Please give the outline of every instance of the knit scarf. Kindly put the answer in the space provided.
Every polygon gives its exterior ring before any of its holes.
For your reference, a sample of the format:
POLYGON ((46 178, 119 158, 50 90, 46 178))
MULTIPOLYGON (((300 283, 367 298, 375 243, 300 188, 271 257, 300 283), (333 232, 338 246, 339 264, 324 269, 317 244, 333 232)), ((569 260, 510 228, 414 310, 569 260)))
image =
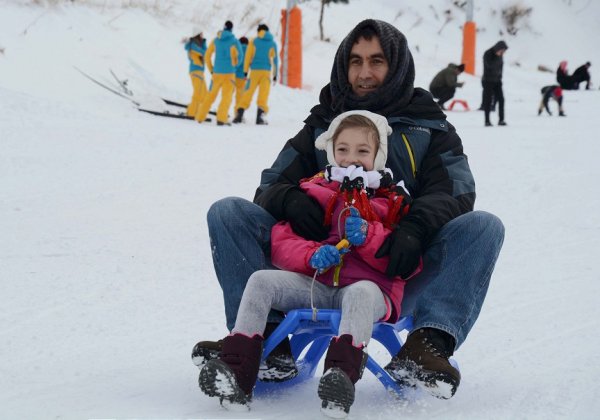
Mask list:
POLYGON ((413 95, 415 72, 413 59, 408 47, 406 38, 400 31, 390 24, 379 20, 368 19, 359 23, 346 37, 340 45, 336 53, 331 75, 330 89, 333 100, 332 106, 336 114, 350 110, 359 109, 365 109, 379 114, 388 115, 399 108, 404 108, 409 102, 413 95), (382 86, 376 91, 360 97, 354 93, 348 79, 349 59, 352 48, 356 41, 359 31, 366 27, 371 27, 376 33, 389 66, 389 70, 382 86))

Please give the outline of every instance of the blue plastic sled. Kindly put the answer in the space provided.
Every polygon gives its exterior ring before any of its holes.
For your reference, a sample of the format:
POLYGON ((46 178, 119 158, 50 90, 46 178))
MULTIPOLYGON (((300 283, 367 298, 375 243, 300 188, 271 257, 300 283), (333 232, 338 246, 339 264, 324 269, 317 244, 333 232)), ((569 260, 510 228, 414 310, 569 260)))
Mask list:
MULTIPOLYGON (((292 335, 290 340, 292 351, 299 373, 295 378, 282 382, 256 382, 255 395, 268 391, 297 384, 313 377, 319 362, 329 345, 331 338, 338 335, 341 312, 337 310, 318 310, 314 322, 312 309, 300 309, 290 311, 280 325, 268 338, 265 342, 261 361, 265 360, 272 350, 286 337, 292 335), (306 348, 304 355, 300 358, 306 348)), ((394 324, 379 322, 374 324, 372 338, 382 344, 392 356, 396 355, 403 344, 398 332, 412 329, 412 317, 404 317, 394 324)), ((366 368, 376 376, 386 389, 400 395, 404 394, 402 389, 375 360, 368 356, 366 368)))

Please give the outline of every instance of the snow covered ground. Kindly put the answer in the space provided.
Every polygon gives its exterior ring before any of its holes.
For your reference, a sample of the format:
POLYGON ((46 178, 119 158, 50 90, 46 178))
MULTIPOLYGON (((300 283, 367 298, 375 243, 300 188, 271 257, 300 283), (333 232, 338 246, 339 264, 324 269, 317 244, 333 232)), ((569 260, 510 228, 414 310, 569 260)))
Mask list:
MULTIPOLYGON (((326 82, 337 44, 356 23, 367 16, 392 21, 407 35, 417 64, 417 84, 426 87, 435 73, 450 61, 459 62, 462 15, 451 1, 412 2, 408 7, 389 0, 357 0, 325 9, 325 31, 331 42, 318 42, 318 1, 302 3, 304 18, 304 90, 293 90, 277 85, 272 91, 269 127, 248 124, 226 128, 141 114, 128 101, 106 92, 76 72, 74 65, 111 82, 109 68, 129 79, 132 90, 146 93, 145 101, 155 107, 157 93, 185 102, 191 93, 181 39, 198 26, 211 36, 227 18, 236 22, 235 34, 253 34, 257 21, 266 21, 277 36, 280 30, 277 20, 284 1, 201 1, 129 2, 163 8, 158 14, 119 6, 126 1, 90 1, 94 7, 71 5, 43 8, 30 1, 0 1, 0 320, 0 419, 160 418, 318 419, 317 379, 270 396, 257 396, 249 413, 229 413, 197 389, 197 370, 190 362, 191 347, 200 339, 218 339, 226 334, 221 292, 213 272, 205 215, 212 202, 229 194, 252 199, 262 168, 269 166, 285 141, 296 132, 326 82), (451 10, 452 20, 443 27, 445 9, 451 10)), ((450 112, 448 117, 462 137, 478 186, 477 208, 496 213, 506 225, 506 239, 480 319, 457 355, 464 379, 454 399, 441 401, 426 397, 407 404, 390 397, 369 372, 359 383, 350 419, 436 418, 453 419, 593 419, 600 410, 598 347, 600 343, 600 271, 596 265, 600 249, 600 167, 597 161, 600 151, 594 123, 599 117, 600 90, 565 92, 566 118, 536 116, 540 87, 554 82, 554 74, 537 72, 539 63, 555 69, 561 59, 569 60, 571 70, 589 59, 593 80, 598 88, 600 2, 521 0, 534 10, 516 36, 501 35, 500 8, 516 2, 481 0, 474 13, 479 29, 476 76, 461 75, 466 84, 457 94, 476 109, 481 97, 481 54, 501 38, 508 42, 504 81, 508 127, 484 128, 482 112, 450 112)), ((386 357, 375 344, 370 352, 383 363, 386 357)))

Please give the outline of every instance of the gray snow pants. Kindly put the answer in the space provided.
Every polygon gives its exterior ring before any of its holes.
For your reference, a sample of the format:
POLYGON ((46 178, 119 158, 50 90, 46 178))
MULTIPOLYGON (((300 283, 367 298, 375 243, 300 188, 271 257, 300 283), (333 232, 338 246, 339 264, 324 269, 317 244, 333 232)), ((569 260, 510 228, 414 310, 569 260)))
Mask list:
MULTIPOLYGON (((241 300, 236 322, 232 332, 252 336, 257 333, 262 335, 266 325, 268 314, 271 308, 285 312, 295 309, 311 308, 311 288, 312 278, 298 273, 280 270, 261 270, 253 273, 249 279, 241 300)), ((341 309, 341 317, 339 331, 339 335, 350 334, 353 338, 353 344, 357 346, 368 343, 371 337, 374 322, 379 320, 387 314, 387 308, 384 295, 376 284, 366 279, 345 287, 329 287, 315 280, 313 287, 313 302, 317 309, 341 309)))

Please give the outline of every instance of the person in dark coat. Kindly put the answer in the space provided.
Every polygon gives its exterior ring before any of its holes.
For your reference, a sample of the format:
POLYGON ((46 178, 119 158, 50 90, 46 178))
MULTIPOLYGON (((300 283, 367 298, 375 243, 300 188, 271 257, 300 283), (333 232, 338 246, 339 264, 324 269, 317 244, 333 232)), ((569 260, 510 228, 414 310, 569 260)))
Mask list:
POLYGON ((498 105, 499 117, 498 125, 502 126, 506 125, 504 117, 504 97, 502 87, 503 55, 508 48, 507 44, 503 41, 499 41, 491 48, 486 51, 483 56, 484 69, 482 78, 483 92, 483 101, 485 116, 485 126, 492 126, 489 117, 491 109, 492 97, 494 97, 498 105))
MULTIPOLYGON (((475 184, 460 136, 427 91, 414 86, 415 66, 406 38, 394 25, 369 18, 359 23, 342 41, 335 55, 329 83, 321 90, 318 104, 312 108, 300 131, 285 143, 271 167, 264 170, 253 202, 237 197, 228 197, 215 202, 208 211, 207 220, 216 275, 223 292, 227 327, 231 330, 235 324, 242 294, 251 275, 260 269, 274 269, 271 258, 271 229, 279 221, 288 221, 295 234, 316 242, 325 239, 329 231, 322 207, 298 187, 300 181, 324 169, 328 161, 327 152, 316 148, 315 140, 327 130, 334 119, 346 111, 363 109, 383 115, 393 130, 389 136, 386 164, 392 171, 395 183, 402 179, 412 199, 411 208, 374 255, 376 259, 389 256, 385 274, 391 279, 412 273, 423 258, 423 270, 406 285, 401 316, 412 314, 413 326, 404 345, 384 369, 398 382, 418 384, 438 398, 452 398, 460 382, 460 372, 449 363, 449 358, 464 341, 478 318, 504 237, 504 226, 497 217, 484 211, 474 211, 475 184)), ((293 378, 297 372, 288 339, 284 339, 266 359, 264 372, 271 375, 264 380, 285 380, 293 378)), ((198 367, 228 350, 221 341, 201 341, 194 346, 191 359, 198 367)), ((281 314, 270 313, 263 338, 268 336, 282 319, 281 314)), ((350 389, 354 384, 345 382, 328 388, 334 390, 350 389)))
POLYGON ((574 89, 577 90, 579 89, 579 84, 585 81, 586 83, 586 90, 589 90, 591 86, 591 77, 589 71, 589 67, 591 67, 591 63, 589 61, 584 64, 576 69, 573 73, 571 77, 574 89))
POLYGON ((542 114, 544 107, 549 115, 553 115, 552 114, 549 108, 549 100, 554 99, 558 104, 559 116, 566 116, 563 109, 562 104, 563 99, 562 88, 557 85, 549 85, 551 86, 546 86, 541 89, 542 97, 538 110, 538 115, 542 114))
POLYGON ((433 96, 433 97, 438 99, 438 105, 445 111, 444 103, 454 97, 455 93, 457 87, 462 87, 465 82, 458 82, 457 79, 459 74, 463 72, 465 67, 464 64, 457 65, 450 62, 446 68, 437 73, 431 82, 429 89, 433 96))
POLYGON ((570 90, 574 89, 571 75, 569 75, 567 67, 568 62, 564 60, 560 62, 556 72, 556 77, 557 81, 561 88, 566 90, 570 90))

